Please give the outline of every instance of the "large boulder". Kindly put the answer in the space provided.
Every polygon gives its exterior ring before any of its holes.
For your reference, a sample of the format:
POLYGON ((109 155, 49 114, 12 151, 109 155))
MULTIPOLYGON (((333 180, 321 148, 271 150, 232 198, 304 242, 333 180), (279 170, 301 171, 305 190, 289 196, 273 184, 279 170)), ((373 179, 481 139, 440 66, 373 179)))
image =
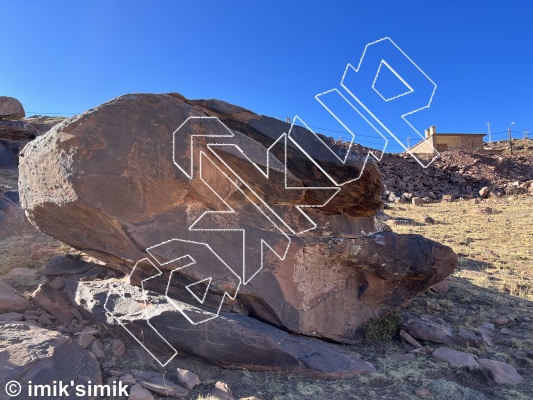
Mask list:
POLYGON ((149 289, 212 311, 232 311, 246 314, 288 331, 343 342, 356 341, 363 324, 371 318, 390 313, 455 270, 457 258, 451 249, 417 235, 395 235, 381 220, 377 211, 381 207, 382 183, 377 164, 364 153, 335 145, 333 140, 314 134, 301 126, 288 124, 218 100, 188 100, 177 94, 134 94, 122 96, 58 125, 25 147, 20 157, 20 196, 28 219, 42 231, 105 262, 109 267, 130 273, 138 261, 145 259, 129 278, 134 285, 145 283, 149 289), (158 279, 153 279, 155 265, 163 271, 158 279))
POLYGON ((0 120, 17 120, 21 119, 25 117, 25 112, 23 107, 19 100, 12 97, 0 96, 0 120))

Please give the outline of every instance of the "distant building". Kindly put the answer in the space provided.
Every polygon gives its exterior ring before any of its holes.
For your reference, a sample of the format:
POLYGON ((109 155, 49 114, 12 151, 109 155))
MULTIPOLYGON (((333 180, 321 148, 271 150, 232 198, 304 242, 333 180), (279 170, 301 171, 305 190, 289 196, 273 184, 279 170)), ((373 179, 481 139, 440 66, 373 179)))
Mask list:
POLYGON ((455 150, 462 150, 474 152, 484 152, 483 147, 484 143, 483 138, 486 134, 449 133, 437 133, 435 125, 430 127, 431 128, 425 130, 425 139, 411 147, 409 150, 413 153, 432 153, 433 151, 432 147, 439 152, 455 150))

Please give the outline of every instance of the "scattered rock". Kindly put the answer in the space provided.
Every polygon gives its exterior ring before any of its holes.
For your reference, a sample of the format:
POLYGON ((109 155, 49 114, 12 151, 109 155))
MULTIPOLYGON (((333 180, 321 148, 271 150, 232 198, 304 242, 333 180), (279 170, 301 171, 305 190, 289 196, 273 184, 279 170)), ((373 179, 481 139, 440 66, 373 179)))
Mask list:
POLYGON ((63 278, 58 276, 59 277, 57 277, 50 281, 48 283, 50 287, 57 291, 61 291, 64 287, 65 283, 63 278))
POLYGON ((37 303, 44 309, 51 314, 57 319, 64 322, 70 322, 74 317, 70 310, 70 305, 60 293, 52 288, 48 283, 41 284, 33 293, 32 297, 36 303, 37 303))
POLYGON ((491 192, 489 188, 488 187, 484 187, 479 190, 479 195, 483 198, 485 199, 488 198, 491 192))
POLYGON ((423 346, 410 335, 406 332, 404 330, 400 330, 399 335, 405 340, 415 348, 422 348, 423 346))
POLYGON ((422 199, 418 197, 413 197, 411 200, 412 204, 418 206, 422 207, 425 203, 426 202, 422 199))
POLYGON ((478 367, 479 365, 471 354, 454 350, 446 347, 438 347, 432 354, 433 357, 439 360, 448 362, 450 364, 455 367, 461 368, 472 367, 478 367))
POLYGON ((506 328, 502 328, 501 330, 500 328, 500 333, 504 335, 508 335, 512 332, 510 330, 506 328))
POLYGON ((423 214, 421 218, 422 222, 428 224, 435 224, 436 222, 433 218, 426 214, 423 214))
POLYGON ((138 383, 146 389, 158 395, 167 397, 176 396, 176 397, 183 396, 187 396, 189 391, 183 387, 175 384, 166 379, 162 378, 153 378, 149 381, 145 381, 141 380, 138 383))
MULTIPOLYGON (((15 380, 21 383, 23 387, 22 393, 28 393, 27 382, 31 381, 33 385, 48 385, 54 381, 68 382, 73 381, 75 385, 82 385, 87 388, 88 384, 102 384, 102 380, 99 363, 89 353, 70 338, 56 331, 47 330, 37 326, 24 324, 16 321, 3 326, 0 330, 0 343, 2 366, 2 372, 0 376, 0 386, 3 390, 7 382, 15 380)), ((77 399, 96 400, 96 397, 81 396, 77 399)))
POLYGON ((38 317, 37 322, 44 325, 50 325, 53 323, 47 315, 42 315, 38 317))
POLYGON ((472 331, 463 327, 459 327, 459 336, 466 341, 466 346, 479 346, 485 343, 486 342, 483 337, 484 336, 479 336, 477 335, 472 331))
POLYGON ((29 309, 31 306, 28 300, 16 293, 15 289, 6 283, 0 280, 0 313, 18 312, 22 313, 29 309))
POLYGON ((130 374, 126 374, 120 377, 120 381, 124 383, 123 384, 131 386, 136 384, 137 380, 130 374))
POLYGON ((120 357, 121 356, 125 353, 126 349, 124 343, 119 339, 117 339, 113 341, 111 345, 111 349, 113 353, 116 357, 120 357))
POLYGON ((446 294, 451 288, 451 287, 447 280, 442 280, 442 281, 435 283, 437 284, 432 285, 430 289, 434 292, 438 294, 446 294))
POLYGON ((477 359, 479 365, 486 369, 490 372, 492 377, 496 383, 501 384, 518 384, 523 381, 523 377, 519 375, 515 368, 510 364, 498 361, 487 359, 477 359))
POLYGON ((134 384, 130 389, 128 400, 154 400, 154 399, 153 395, 139 384, 134 384))
POLYGON ((453 331, 451 325, 440 318, 427 315, 416 315, 408 317, 408 319, 401 324, 401 328, 415 338, 418 339, 455 346, 460 346, 464 347, 467 345, 465 339, 453 336, 453 331))
POLYGON ((78 336, 78 343, 81 347, 86 348, 93 343, 93 342, 96 338, 93 335, 89 334, 82 334, 78 336))
POLYGON ((100 359, 105 357, 104 347, 101 341, 97 339, 96 339, 92 342, 91 349, 91 353, 93 353, 96 357, 96 358, 100 359))
POLYGON ((232 392, 230 388, 226 383, 222 381, 217 381, 213 389, 210 391, 209 396, 214 398, 218 400, 234 400, 232 392))
POLYGON ((15 321, 21 321, 23 317, 23 315, 19 313, 15 312, 10 312, 8 313, 4 313, 0 314, 0 323, 5 323, 15 321))
POLYGON ((509 319, 507 317, 503 316, 497 316, 492 322, 496 325, 504 325, 508 323, 509 323, 509 319))
POLYGON ((177 376, 180 383, 186 388, 190 390, 202 383, 197 375, 190 371, 185 369, 177 368, 177 376))

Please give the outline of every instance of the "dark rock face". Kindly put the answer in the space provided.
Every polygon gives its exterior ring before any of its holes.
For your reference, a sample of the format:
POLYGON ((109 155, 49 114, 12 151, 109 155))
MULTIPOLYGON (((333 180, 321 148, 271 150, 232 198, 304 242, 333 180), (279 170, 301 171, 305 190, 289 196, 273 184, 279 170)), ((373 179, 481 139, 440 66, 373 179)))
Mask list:
POLYGON ((364 154, 335 145, 331 139, 316 136, 304 129, 216 100, 190 101, 177 94, 154 95, 137 94, 120 97, 56 126, 24 148, 20 158, 20 189, 21 203, 30 221, 46 233, 107 263, 108 267, 130 272, 137 261, 146 259, 129 279, 135 285, 154 275, 155 265, 162 270, 161 276, 146 282, 149 289, 214 313, 223 301, 222 312, 239 312, 292 332, 344 342, 354 342, 363 323, 370 318, 383 315, 400 306, 452 272, 458 260, 451 249, 417 235, 395 235, 378 217, 382 191, 381 177, 376 164, 364 154))

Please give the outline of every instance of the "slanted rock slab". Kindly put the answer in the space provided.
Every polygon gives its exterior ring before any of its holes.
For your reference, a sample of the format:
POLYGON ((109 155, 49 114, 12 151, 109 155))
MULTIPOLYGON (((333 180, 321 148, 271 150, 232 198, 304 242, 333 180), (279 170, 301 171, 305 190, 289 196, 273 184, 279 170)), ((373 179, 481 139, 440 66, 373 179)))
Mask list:
POLYGON ((478 360, 479 365, 486 369, 490 372, 492 377, 496 383, 501 384, 518 384, 522 382, 523 378, 516 370, 513 366, 507 363, 483 358, 478 360))
POLYGON ((433 357, 439 360, 448 362, 452 366, 460 368, 475 367, 479 366, 474 357, 470 354, 463 352, 454 350, 447 347, 440 347, 432 353, 433 357))

